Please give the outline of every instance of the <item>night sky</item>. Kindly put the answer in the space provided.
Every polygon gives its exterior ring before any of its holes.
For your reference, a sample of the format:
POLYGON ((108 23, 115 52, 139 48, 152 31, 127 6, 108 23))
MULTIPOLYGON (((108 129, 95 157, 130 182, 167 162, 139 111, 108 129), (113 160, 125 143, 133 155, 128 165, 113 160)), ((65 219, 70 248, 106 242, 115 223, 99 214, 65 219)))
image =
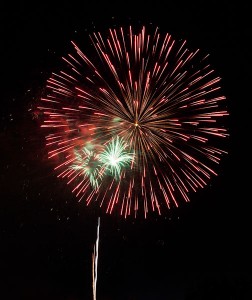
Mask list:
POLYGON ((246 117, 251 108, 251 95, 248 91, 251 84, 251 66, 249 60, 251 49, 248 45, 251 38, 248 2, 203 1, 201 5, 193 2, 172 4, 168 1, 138 1, 109 3, 70 1, 52 5, 46 1, 14 5, 8 1, 3 1, 0 11, 1 31, 1 94, 0 117, 1 156, 0 165, 0 299, 36 299, 73 300, 92 299, 92 271, 91 258, 96 236, 97 217, 101 216, 97 293, 97 300, 147 300, 252 299, 251 220, 250 200, 251 196, 249 145, 250 135, 246 133, 250 116, 246 117), (44 137, 38 124, 29 111, 41 94, 47 78, 61 62, 60 57, 66 54, 71 40, 86 39, 87 33, 97 29, 106 29, 115 25, 137 24, 152 23, 172 34, 175 39, 186 39, 193 45, 211 54, 211 61, 222 80, 223 91, 227 98, 227 107, 230 113, 226 123, 230 136, 225 142, 228 155, 224 156, 218 169, 218 176, 213 178, 208 186, 191 196, 191 201, 163 216, 151 216, 147 220, 130 218, 125 220, 115 215, 107 215, 102 211, 78 201, 63 181, 58 179, 53 171, 53 163, 47 159, 44 137))

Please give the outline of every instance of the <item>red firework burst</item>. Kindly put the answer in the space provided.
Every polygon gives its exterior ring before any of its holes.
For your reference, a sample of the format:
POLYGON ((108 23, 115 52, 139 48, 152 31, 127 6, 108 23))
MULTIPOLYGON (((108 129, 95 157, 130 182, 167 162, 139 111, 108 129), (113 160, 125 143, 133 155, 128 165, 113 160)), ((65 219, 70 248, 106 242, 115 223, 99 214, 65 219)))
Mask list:
POLYGON ((47 82, 47 91, 38 108, 43 114, 43 127, 47 128, 46 142, 49 158, 57 157, 58 162, 55 168, 59 177, 64 178, 68 184, 73 184, 73 191, 77 196, 88 204, 93 201, 98 201, 108 212, 119 211, 124 217, 143 211, 145 218, 150 210, 160 214, 173 206, 177 207, 180 201, 189 201, 189 193, 205 186, 216 173, 214 166, 219 163, 222 156, 226 152, 220 149, 220 140, 228 136, 223 120, 228 114, 225 108, 225 96, 221 93, 220 79, 208 62, 208 55, 203 56, 199 50, 188 50, 186 41, 176 42, 170 34, 160 34, 158 27, 148 33, 146 27, 134 32, 133 27, 110 29, 104 34, 97 32, 90 35, 94 49, 92 58, 88 58, 76 44, 72 42, 74 52, 63 58, 65 67, 59 73, 53 73, 47 82), (133 161, 120 169, 118 179, 105 172, 101 173, 102 166, 98 156, 115 138, 123 140, 123 151, 135 154, 133 161), (90 173, 97 178, 94 185, 90 179, 90 173))

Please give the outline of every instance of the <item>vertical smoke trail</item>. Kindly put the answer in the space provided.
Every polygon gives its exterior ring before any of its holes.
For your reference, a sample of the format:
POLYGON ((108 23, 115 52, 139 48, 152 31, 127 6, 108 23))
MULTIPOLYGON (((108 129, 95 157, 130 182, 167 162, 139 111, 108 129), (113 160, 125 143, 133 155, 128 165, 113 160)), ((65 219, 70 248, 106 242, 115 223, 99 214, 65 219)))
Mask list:
POLYGON ((96 294, 97 276, 97 271, 98 259, 98 255, 99 237, 99 233, 100 221, 100 217, 98 218, 97 233, 97 237, 96 242, 94 246, 94 251, 92 257, 92 268, 93 286, 93 300, 96 300, 96 294))

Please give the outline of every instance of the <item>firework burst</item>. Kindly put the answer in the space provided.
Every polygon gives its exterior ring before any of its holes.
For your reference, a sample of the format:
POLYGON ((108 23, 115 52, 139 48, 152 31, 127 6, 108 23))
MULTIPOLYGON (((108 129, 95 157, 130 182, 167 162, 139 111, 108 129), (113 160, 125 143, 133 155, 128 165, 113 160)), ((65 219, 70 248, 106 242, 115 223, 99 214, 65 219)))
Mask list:
POLYGON ((225 97, 221 93, 220 79, 208 62, 208 55, 203 56, 199 50, 188 50, 186 41, 175 41, 169 33, 161 34, 157 28, 148 32, 145 26, 135 31, 130 28, 109 29, 107 33, 94 33, 90 35, 94 50, 91 58, 82 52, 75 42, 71 42, 75 51, 63 58, 65 67, 59 73, 53 73, 47 82, 47 91, 38 108, 43 114, 43 123, 40 127, 46 127, 48 131, 46 138, 49 158, 57 158, 58 163, 55 168, 59 177, 64 178, 68 184, 72 184, 77 197, 88 204, 93 201, 97 201, 110 213, 117 210, 123 217, 143 211, 145 218, 150 211, 155 211, 160 214, 173 206, 177 207, 180 201, 189 201, 189 194, 205 186, 216 172, 215 168, 224 153, 219 141, 228 136, 223 120, 228 114, 225 108, 225 97))
POLYGON ((101 164, 101 169, 105 170, 115 178, 119 180, 123 170, 124 169, 128 166, 134 161, 134 154, 126 151, 127 147, 127 146, 123 140, 123 139, 118 136, 117 136, 111 140, 107 145, 104 150, 104 151, 101 152, 99 156, 99 160, 101 164))
POLYGON ((98 159, 98 154, 97 154, 93 151, 88 149, 87 147, 83 147, 80 151, 76 150, 74 150, 75 156, 76 159, 74 161, 69 167, 70 170, 80 171, 83 176, 84 179, 89 178, 90 183, 92 187, 92 188, 97 189, 99 186, 99 180, 101 177, 100 169, 100 165, 98 159))

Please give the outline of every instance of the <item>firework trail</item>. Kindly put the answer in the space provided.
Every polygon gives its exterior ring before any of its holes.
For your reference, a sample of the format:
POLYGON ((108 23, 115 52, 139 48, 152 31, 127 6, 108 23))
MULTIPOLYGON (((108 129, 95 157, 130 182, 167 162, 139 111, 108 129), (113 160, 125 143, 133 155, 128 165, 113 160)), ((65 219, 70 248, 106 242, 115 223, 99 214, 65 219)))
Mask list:
POLYGON ((92 257, 92 269, 93 287, 93 300, 96 300, 96 293, 97 281, 97 277, 98 271, 97 273, 98 261, 98 256, 99 238, 99 232, 100 222, 100 218, 98 218, 97 235, 96 243, 95 243, 94 247, 94 251, 92 257))
POLYGON ((117 212, 125 217, 132 214, 136 216, 141 211, 146 217, 149 212, 162 213, 173 207, 177 207, 181 201, 189 202, 189 194, 203 188, 217 172, 215 168, 225 153, 221 141, 228 136, 224 121, 227 114, 225 97, 222 93, 220 84, 221 78, 215 75, 215 71, 208 62, 208 55, 203 55, 200 50, 189 50, 186 41, 177 41, 168 33, 160 33, 159 28, 151 29, 149 34, 145 26, 135 31, 131 26, 127 29, 121 28, 109 29, 107 33, 94 33, 90 35, 93 47, 92 59, 82 52, 75 42, 71 42, 75 52, 63 57, 64 68, 50 77, 47 82, 46 93, 37 108, 42 114, 42 127, 47 130, 46 143, 49 158, 55 160, 57 175, 73 186, 72 190, 78 198, 88 204, 95 202, 106 209, 107 213, 117 212))

